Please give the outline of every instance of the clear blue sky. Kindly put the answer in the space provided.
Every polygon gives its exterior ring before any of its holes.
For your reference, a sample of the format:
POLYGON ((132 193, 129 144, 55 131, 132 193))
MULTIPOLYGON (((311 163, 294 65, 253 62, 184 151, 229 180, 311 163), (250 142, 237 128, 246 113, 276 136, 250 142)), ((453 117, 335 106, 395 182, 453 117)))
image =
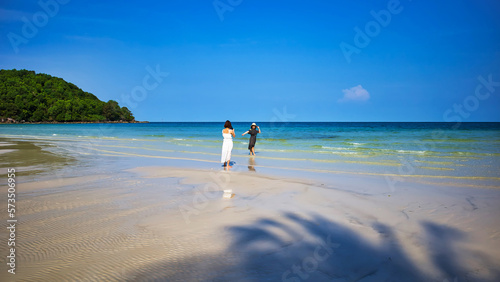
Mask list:
POLYGON ((110 1, 40 0, 51 4, 44 8, 35 1, 3 0, 0 5, 0 69, 28 69, 61 77, 106 101, 112 99, 130 108, 138 120, 161 121, 277 121, 284 119, 292 121, 453 121, 458 118, 463 121, 500 121, 500 87, 494 83, 500 81, 500 0, 468 1, 289 1, 233 0, 179 1, 110 1), (479 76, 493 80, 493 86, 480 86, 479 76), (147 71, 148 66, 154 73, 157 66, 161 72, 156 81, 147 71), (377 23, 372 11, 380 15, 377 23), (362 30, 365 34, 360 36, 356 30, 362 30), (479 98, 474 94, 479 86, 479 98))

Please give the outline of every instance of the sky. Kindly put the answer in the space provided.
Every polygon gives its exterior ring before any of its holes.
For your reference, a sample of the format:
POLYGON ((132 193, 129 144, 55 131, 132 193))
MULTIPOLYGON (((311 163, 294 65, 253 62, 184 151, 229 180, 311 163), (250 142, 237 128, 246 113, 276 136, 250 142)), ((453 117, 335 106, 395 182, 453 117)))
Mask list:
POLYGON ((0 5, 0 69, 26 69, 63 78, 104 101, 115 100, 132 111, 137 120, 158 121, 300 121, 451 121, 500 121, 500 0, 468 1, 425 1, 421 0, 347 1, 179 0, 105 1, 47 0, 33 1, 1 0, 0 5))

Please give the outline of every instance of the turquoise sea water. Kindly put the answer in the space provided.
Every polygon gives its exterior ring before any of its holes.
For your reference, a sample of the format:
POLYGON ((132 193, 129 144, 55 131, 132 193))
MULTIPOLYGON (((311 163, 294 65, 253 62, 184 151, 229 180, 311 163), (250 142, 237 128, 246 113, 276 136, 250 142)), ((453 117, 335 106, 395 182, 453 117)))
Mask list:
MULTIPOLYGON (((400 176, 422 180, 460 183, 465 186, 500 187, 500 123, 334 123, 309 122, 277 123, 264 122, 258 123, 263 133, 258 135, 256 147, 257 156, 253 159, 248 156, 248 135, 241 137, 241 133, 249 129, 251 122, 234 122, 233 126, 236 131, 233 153, 234 166, 246 166, 256 169, 264 167, 298 170, 310 170, 326 173, 347 173, 396 177, 400 176)), ((52 152, 100 158, 106 162, 106 157, 132 157, 144 160, 155 159, 156 165, 162 161, 191 160, 205 167, 219 168, 223 122, 187 123, 102 124, 26 124, 0 125, 0 137, 5 137, 47 143, 52 152)))

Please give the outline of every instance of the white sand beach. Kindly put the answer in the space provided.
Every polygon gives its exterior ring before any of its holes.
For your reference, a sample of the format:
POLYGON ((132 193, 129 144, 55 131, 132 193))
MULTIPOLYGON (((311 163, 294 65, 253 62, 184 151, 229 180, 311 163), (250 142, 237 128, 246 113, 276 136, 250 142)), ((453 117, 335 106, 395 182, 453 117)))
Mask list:
MULTIPOLYGON (((122 171, 114 175, 96 175, 89 177, 49 177, 18 185, 19 214, 16 281, 252 281, 497 281, 500 276, 500 190, 494 189, 434 186, 405 182, 392 192, 382 177, 352 176, 297 178, 291 173, 286 177, 253 172, 193 169, 183 169, 165 166, 146 166, 122 171), (223 200, 223 190, 231 189, 234 197, 223 200)), ((0 277, 3 282, 12 279, 4 264, 0 277)), ((7 232, 3 228, 0 237, 7 238, 7 232)), ((2 244, 0 251, 6 253, 6 244, 2 244)), ((3 212, 1 221, 7 220, 3 212)))

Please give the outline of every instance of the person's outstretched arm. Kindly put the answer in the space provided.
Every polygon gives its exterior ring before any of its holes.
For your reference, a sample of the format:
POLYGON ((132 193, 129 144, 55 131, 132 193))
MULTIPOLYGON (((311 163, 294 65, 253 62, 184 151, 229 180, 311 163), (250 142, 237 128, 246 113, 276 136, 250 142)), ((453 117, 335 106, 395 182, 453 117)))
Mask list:
POLYGON ((259 129, 258 133, 261 133, 260 127, 258 126, 257 125, 258 131, 259 129))
POLYGON ((249 133, 249 131, 247 131, 243 133, 242 136, 243 136, 249 133))

